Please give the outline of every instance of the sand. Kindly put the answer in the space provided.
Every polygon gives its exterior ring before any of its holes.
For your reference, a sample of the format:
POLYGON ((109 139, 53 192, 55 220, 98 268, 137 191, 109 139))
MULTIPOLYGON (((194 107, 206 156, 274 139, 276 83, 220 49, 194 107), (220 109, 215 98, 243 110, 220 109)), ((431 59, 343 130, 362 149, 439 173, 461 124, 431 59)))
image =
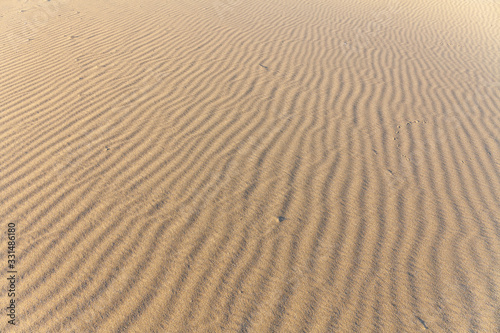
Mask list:
POLYGON ((107 1, 85 0, 0 1, 0 233, 1 307, 8 307, 7 229, 10 222, 16 224, 16 326, 10 325, 4 311, 0 319, 0 332, 422 332, 500 332, 500 4, 497 0, 444 1, 258 0, 153 0, 107 1))

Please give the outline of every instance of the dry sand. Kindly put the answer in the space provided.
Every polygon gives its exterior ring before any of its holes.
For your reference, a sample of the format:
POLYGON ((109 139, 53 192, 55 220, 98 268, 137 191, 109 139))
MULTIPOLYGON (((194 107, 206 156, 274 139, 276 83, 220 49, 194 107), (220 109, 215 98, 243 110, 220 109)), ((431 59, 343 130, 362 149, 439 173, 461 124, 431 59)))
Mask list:
POLYGON ((4 311, 0 319, 0 332, 418 332, 499 332, 500 326, 500 4, 497 0, 444 1, 260 0, 141 0, 119 1, 73 0, 31 1, 1 0, 0 5, 0 234, 1 307, 7 307, 7 225, 16 223, 17 255, 16 326, 9 325, 4 311))

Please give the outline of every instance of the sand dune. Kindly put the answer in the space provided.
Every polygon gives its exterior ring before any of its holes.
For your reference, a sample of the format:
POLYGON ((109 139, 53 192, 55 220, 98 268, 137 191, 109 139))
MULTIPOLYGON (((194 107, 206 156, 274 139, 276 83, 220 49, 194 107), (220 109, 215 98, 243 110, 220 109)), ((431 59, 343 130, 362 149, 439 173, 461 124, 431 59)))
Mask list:
POLYGON ((192 0, 96 1, 91 0, 7 1, 0 2, 0 193, 2 305, 7 306, 7 225, 17 224, 17 326, 9 325, 5 314, 0 321, 0 332, 415 332, 500 332, 500 4, 493 0, 400 1, 380 0, 361 3, 344 0, 295 1, 192 0))

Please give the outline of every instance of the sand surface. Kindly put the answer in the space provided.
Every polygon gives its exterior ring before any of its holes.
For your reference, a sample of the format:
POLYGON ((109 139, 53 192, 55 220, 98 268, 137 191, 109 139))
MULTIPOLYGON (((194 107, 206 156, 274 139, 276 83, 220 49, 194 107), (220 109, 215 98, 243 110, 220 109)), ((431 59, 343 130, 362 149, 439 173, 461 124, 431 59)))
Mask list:
POLYGON ((500 3, 496 0, 386 0, 364 1, 340 0, 128 0, 72 0, 32 1, 0 0, 0 299, 3 310, 7 305, 7 225, 16 223, 16 326, 9 325, 4 311, 0 318, 0 332, 421 332, 500 332, 500 3))

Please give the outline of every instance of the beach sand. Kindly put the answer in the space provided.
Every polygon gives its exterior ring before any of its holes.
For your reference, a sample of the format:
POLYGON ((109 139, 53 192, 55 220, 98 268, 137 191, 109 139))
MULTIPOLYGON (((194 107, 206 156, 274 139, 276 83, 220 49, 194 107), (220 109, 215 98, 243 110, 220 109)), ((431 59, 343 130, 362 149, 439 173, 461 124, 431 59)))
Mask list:
POLYGON ((0 332, 420 332, 499 332, 500 323, 500 3, 494 0, 444 1, 258 0, 153 0, 107 1, 85 0, 20 1, 0 1, 0 233, 1 305, 4 309, 15 299, 15 327, 3 311, 0 321, 0 332), (15 297, 8 297, 8 225, 15 225, 15 297))

